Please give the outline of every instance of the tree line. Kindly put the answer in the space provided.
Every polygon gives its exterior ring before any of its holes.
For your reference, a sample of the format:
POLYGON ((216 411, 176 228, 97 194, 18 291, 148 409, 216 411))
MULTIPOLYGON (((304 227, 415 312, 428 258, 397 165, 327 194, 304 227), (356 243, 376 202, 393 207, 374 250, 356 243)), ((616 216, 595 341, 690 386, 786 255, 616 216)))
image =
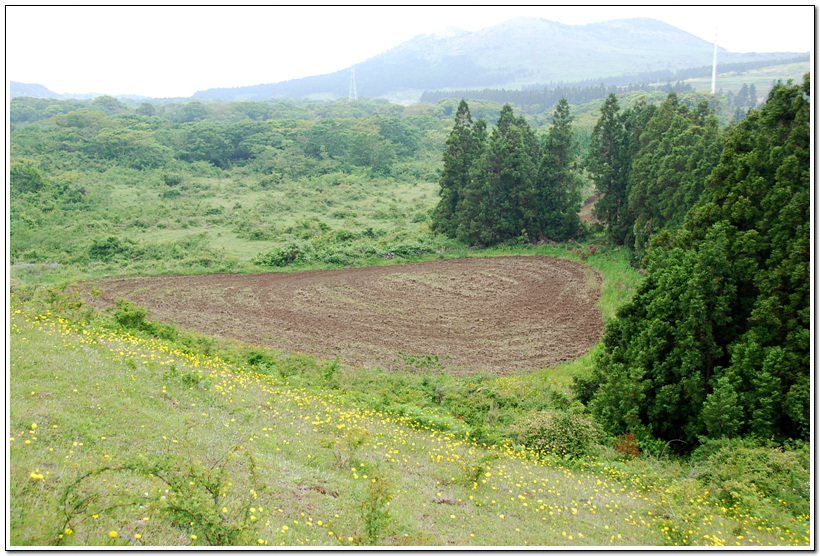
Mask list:
POLYGON ((501 103, 507 103, 517 105, 528 111, 537 113, 545 111, 555 106, 563 98, 573 105, 583 104, 595 100, 603 98, 610 94, 616 94, 637 91, 651 92, 655 91, 694 92, 693 86, 679 82, 662 85, 651 85, 647 83, 631 83, 624 85, 602 83, 590 86, 565 86, 545 87, 541 89, 527 88, 520 90, 492 89, 453 91, 424 91, 420 101, 434 103, 446 98, 463 98, 473 100, 485 100, 501 103))
POLYGON ((810 213, 810 84, 808 74, 801 85, 776 85, 764 106, 727 131, 719 163, 704 180, 705 188, 678 230, 660 232, 650 243, 644 262, 646 276, 633 299, 606 328, 602 349, 592 374, 577 381, 578 396, 609 431, 619 434, 629 431, 640 437, 682 441, 691 446, 703 439, 752 435, 761 440, 808 439, 810 431, 810 213))
POLYGON ((45 169, 69 166, 83 170, 114 165, 138 170, 159 169, 178 163, 205 163, 224 169, 236 166, 248 166, 274 180, 321 174, 333 171, 367 171, 380 175, 392 175, 397 163, 424 158, 423 138, 431 130, 438 130, 441 126, 438 119, 428 116, 373 115, 356 118, 330 118, 306 120, 289 119, 260 121, 247 118, 239 121, 218 121, 210 118, 185 121, 141 114, 139 108, 122 113, 100 109, 98 104, 55 114, 37 124, 21 126, 13 130, 12 159, 25 158, 38 160, 45 169))
MULTIPOLYGON (((435 103, 446 98, 463 98, 473 100, 490 100, 500 104, 507 103, 521 107, 531 112, 539 112, 551 109, 562 97, 567 99, 570 104, 575 105, 605 98, 610 94, 617 94, 635 91, 651 92, 656 91, 681 93, 694 91, 691 85, 683 82, 688 79, 711 76, 712 65, 671 71, 667 70, 657 70, 646 72, 573 82, 556 82, 541 86, 524 87, 520 90, 494 89, 442 91, 423 91, 421 98, 422 102, 435 103)), ((742 72, 769 66, 810 61, 809 57, 805 55, 784 59, 747 62, 722 63, 718 66, 721 72, 742 72)), ((731 94, 729 105, 733 108, 754 108, 757 104, 753 90, 751 99, 748 95, 748 86, 744 84, 744 89, 736 96, 731 94)))
POLYGON ((510 105, 504 105, 494 129, 489 134, 484 119, 473 121, 467 102, 462 100, 458 106, 453 129, 447 140, 440 182, 440 200, 434 212, 432 223, 433 230, 472 244, 492 245, 521 238, 526 241, 545 239, 561 241, 571 238, 578 232, 580 225, 578 214, 581 198, 577 169, 578 147, 571 128, 572 119, 566 99, 562 99, 555 111, 552 124, 543 143, 539 144, 534 131, 522 116, 516 117, 510 105))
POLYGON ((461 100, 443 158, 440 197, 433 221, 433 229, 471 244, 489 245, 508 241, 546 239, 557 241, 579 236, 579 174, 583 168, 594 182, 599 199, 594 210, 611 243, 631 249, 646 275, 634 297, 607 326, 592 372, 575 378, 576 395, 611 435, 635 434, 643 443, 677 441, 691 447, 708 438, 752 436, 761 440, 808 439, 810 428, 809 306, 810 224, 810 83, 808 74, 801 85, 777 84, 760 110, 751 110, 741 123, 720 131, 714 114, 704 102, 690 109, 673 92, 658 106, 640 102, 622 111, 614 94, 608 95, 592 134, 589 154, 581 165, 572 137, 568 103, 562 98, 553 117, 553 124, 540 144, 525 121, 505 105, 494 129, 489 133, 483 119, 473 122, 466 101, 461 100))
POLYGON ((606 225, 608 237, 614 244, 630 246, 640 256, 644 251, 650 238, 660 230, 681 225, 687 212, 699 198, 709 175, 718 163, 722 148, 717 119, 705 101, 692 110, 683 104, 675 93, 671 93, 659 106, 640 102, 628 110, 621 110, 616 96, 611 93, 601 108, 601 115, 592 132, 586 166, 601 198, 594 207, 597 218, 606 225))
POLYGON ((581 161, 566 97, 560 100, 552 117, 552 124, 540 143, 524 117, 515 115, 509 104, 503 107, 495 128, 489 133, 484 119, 473 122, 466 100, 461 100, 442 160, 440 201, 434 212, 433 229, 471 244, 492 245, 521 238, 531 241, 547 240, 558 242, 577 237, 583 230, 577 213, 582 203, 580 188, 584 171, 594 180, 599 199, 594 213, 605 226, 611 243, 627 246, 642 254, 650 238, 660 230, 681 225, 687 211, 699 198, 706 178, 718 162, 722 146, 716 117, 705 100, 691 109, 672 91, 659 106, 640 101, 628 110, 620 111, 617 96, 611 92, 601 109, 601 115, 591 135, 589 154, 581 161))

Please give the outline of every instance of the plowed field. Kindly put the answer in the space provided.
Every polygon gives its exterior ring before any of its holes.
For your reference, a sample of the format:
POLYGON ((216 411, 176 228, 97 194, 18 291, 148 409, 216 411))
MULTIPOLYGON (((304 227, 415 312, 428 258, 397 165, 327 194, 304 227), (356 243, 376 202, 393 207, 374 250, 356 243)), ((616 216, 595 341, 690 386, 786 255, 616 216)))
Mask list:
POLYGON ((93 283, 102 293, 97 301, 108 305, 123 297, 150 310, 150 318, 173 322, 182 328, 284 350, 304 352, 323 358, 339 356, 344 364, 387 369, 398 364, 399 354, 437 355, 448 371, 462 374, 485 370, 502 374, 545 367, 579 357, 597 343, 602 333, 602 315, 595 306, 600 294, 601 276, 595 270, 575 262, 550 257, 520 256, 431 261, 413 264, 294 273, 272 273, 252 275, 223 275, 131 277, 100 280, 93 283))

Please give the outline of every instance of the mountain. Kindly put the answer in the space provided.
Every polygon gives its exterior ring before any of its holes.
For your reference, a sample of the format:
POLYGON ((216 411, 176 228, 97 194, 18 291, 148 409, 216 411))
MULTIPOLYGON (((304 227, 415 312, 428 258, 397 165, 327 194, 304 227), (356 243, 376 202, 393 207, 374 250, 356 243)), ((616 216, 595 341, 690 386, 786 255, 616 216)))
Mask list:
MULTIPOLYGON (((57 93, 40 84, 34 84, 10 81, 10 97, 24 97, 54 99, 68 99, 89 100, 102 96, 102 93, 85 93, 77 94, 69 93, 65 94, 57 93)), ((144 100, 150 100, 150 97, 139 95, 113 95, 119 100, 131 100, 135 101, 144 100)))
MULTIPOLYGON (((518 18, 475 32, 451 28, 439 33, 419 35, 383 53, 355 65, 355 75, 358 95, 371 98, 383 97, 393 101, 417 101, 422 91, 474 88, 518 88, 529 85, 579 81, 661 70, 676 70, 712 64, 713 44, 663 22, 647 18, 625 19, 577 26, 562 24, 539 18, 518 18)), ((333 73, 269 84, 230 88, 216 88, 196 92, 193 97, 217 100, 261 100, 286 97, 336 98, 348 96, 351 80, 351 67, 333 73)), ((718 47, 719 63, 744 62, 778 58, 799 53, 739 54, 718 47)))
POLYGON ((46 98, 61 99, 65 96, 54 92, 42 85, 38 84, 32 84, 10 81, 10 97, 17 97, 46 98))

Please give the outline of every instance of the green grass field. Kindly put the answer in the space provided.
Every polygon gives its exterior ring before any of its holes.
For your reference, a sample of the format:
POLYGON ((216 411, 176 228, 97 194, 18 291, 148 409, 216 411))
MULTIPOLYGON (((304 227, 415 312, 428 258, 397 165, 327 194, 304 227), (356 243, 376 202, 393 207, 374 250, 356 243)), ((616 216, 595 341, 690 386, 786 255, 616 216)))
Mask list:
MULTIPOLYGON (((472 441, 468 427, 436 410, 420 408, 402 415, 376 408, 356 392, 357 370, 303 356, 278 354, 276 369, 240 364, 231 354, 246 348, 203 349, 128 332, 97 316, 90 324, 75 323, 83 308, 53 300, 51 305, 16 301, 12 304, 8 435, 10 546, 166 546, 213 545, 334 547, 355 545, 426 546, 632 546, 684 545, 775 546, 809 544, 809 516, 788 513, 790 500, 759 501, 755 513, 747 501, 727 507, 697 479, 697 469, 685 462, 648 454, 629 461, 607 447, 596 457, 570 459, 537 453, 508 441, 494 445, 472 441), (67 318, 50 311, 61 305, 67 318)), ((524 396, 548 384, 567 386, 567 368, 496 380, 495 388, 524 396)))

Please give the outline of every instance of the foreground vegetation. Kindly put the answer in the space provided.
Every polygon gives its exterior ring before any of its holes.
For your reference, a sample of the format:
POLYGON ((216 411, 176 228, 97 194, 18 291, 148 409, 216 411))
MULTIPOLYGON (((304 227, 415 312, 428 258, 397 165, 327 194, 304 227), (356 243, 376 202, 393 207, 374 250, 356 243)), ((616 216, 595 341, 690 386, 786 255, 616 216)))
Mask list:
POLYGON ((609 97, 597 121, 562 102, 539 150, 545 118, 513 118, 512 108, 482 101, 472 106, 478 132, 446 134, 454 113, 469 122, 466 102, 402 108, 378 102, 301 105, 258 103, 128 107, 106 96, 87 103, 26 100, 12 105, 10 205, 11 321, 9 433, 10 542, 15 545, 590 545, 806 545, 810 543, 809 203, 809 78, 800 86, 775 86, 769 104, 725 131, 702 94, 609 97), (71 281, 118 274, 293 271, 496 254, 553 255, 583 260, 605 276, 600 306, 608 329, 600 346, 576 362, 524 375, 455 377, 444 374, 437 355, 397 354, 396 370, 368 369, 193 334, 150 319, 146 311, 123 300, 108 313, 93 313, 71 281), (549 189, 554 192, 525 225, 493 196, 501 186, 525 193, 549 189), (490 141, 463 172, 446 156, 476 134, 490 141), (576 205, 594 192, 604 197, 594 211, 601 223, 579 222, 576 205), (493 233, 492 210, 508 217, 502 233, 493 233), (484 122, 500 111, 499 126, 488 135, 484 122), (518 142, 528 156, 501 157, 518 142))
POLYGON ((675 458, 668 448, 660 453, 639 453, 631 438, 609 439, 592 427, 580 407, 566 407, 567 374, 551 371, 527 377, 454 379, 429 368, 393 375, 349 369, 339 363, 198 337, 146 320, 137 309, 122 304, 113 315, 92 315, 70 291, 21 290, 11 306, 10 422, 8 430, 11 545, 110 546, 230 545, 343 546, 356 545, 483 546, 805 545, 809 543, 808 449, 804 446, 787 451, 737 442, 711 442, 686 458, 675 458), (461 397, 470 397, 469 407, 505 434, 494 442, 476 440, 482 429, 450 411, 461 397), (542 406, 527 419, 504 426, 512 401, 542 406), (492 404, 483 409, 471 387, 479 383, 492 404))

